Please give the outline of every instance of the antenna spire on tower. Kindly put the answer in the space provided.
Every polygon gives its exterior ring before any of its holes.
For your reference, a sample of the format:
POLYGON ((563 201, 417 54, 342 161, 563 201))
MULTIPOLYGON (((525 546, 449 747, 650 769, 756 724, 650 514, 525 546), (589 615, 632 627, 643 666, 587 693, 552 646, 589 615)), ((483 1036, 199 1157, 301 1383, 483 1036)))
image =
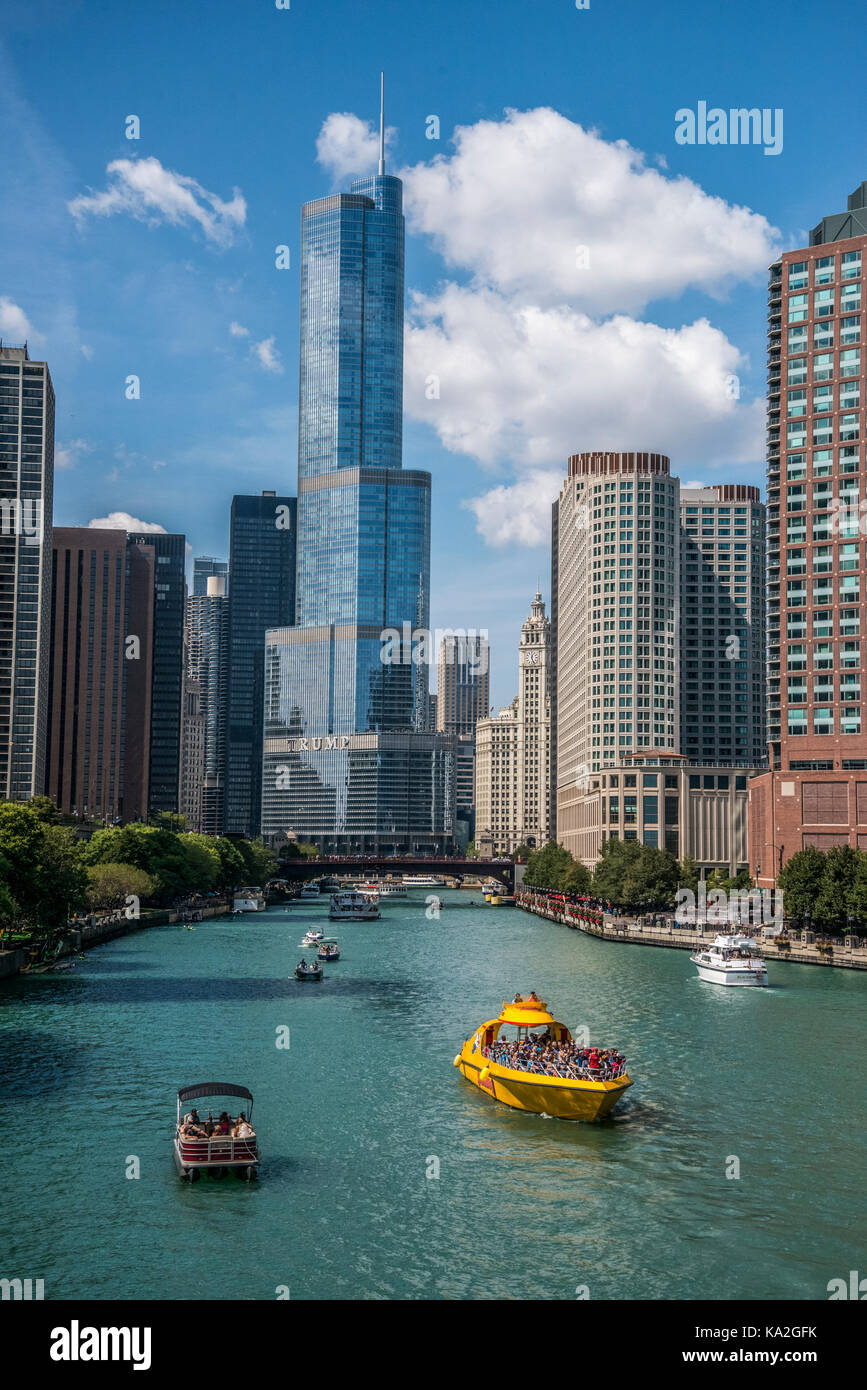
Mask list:
POLYGON ((385 174, 385 138, 384 115, 384 72, 381 72, 381 92, 380 115, 380 144, 379 167, 378 172, 381 177, 385 174))

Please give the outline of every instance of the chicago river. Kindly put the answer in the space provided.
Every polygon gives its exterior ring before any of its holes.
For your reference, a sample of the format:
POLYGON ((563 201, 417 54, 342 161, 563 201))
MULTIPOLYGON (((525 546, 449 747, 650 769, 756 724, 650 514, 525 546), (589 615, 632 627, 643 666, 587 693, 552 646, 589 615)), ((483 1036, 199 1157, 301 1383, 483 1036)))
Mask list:
POLYGON ((859 973, 769 963, 769 989, 723 991, 700 981, 682 952, 617 947, 509 908, 470 907, 473 894, 441 889, 442 915, 428 920, 423 890, 385 906, 379 923, 328 925, 326 899, 234 919, 149 928, 95 949, 67 973, 11 980, 0 995, 6 1152, 3 1244, 9 1269, 45 1283, 45 1299, 466 1299, 826 1299, 828 1282, 857 1267, 861 1252, 851 1216, 867 1155, 863 1124, 867 1081, 853 1053, 866 982, 859 973), (571 1124, 508 1110, 464 1083, 451 1064, 462 1040, 516 991, 532 988, 571 1029, 624 1052, 634 1085, 611 1118, 597 1125, 571 1124), (259 1183, 178 1180, 170 1158, 177 1087, 207 1080, 243 1083, 255 1094, 254 1119, 263 1158, 259 1183), (338 936, 343 954, 320 985, 300 985, 291 978, 302 934, 312 924, 338 936))

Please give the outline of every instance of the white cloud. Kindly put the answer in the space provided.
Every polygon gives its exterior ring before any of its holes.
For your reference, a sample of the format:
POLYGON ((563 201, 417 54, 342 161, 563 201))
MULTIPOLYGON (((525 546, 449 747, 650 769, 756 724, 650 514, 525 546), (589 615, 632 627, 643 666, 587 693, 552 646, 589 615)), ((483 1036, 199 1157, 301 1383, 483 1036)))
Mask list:
POLYGON ((533 546, 550 543, 551 529, 551 505, 557 496, 562 482, 562 470, 534 471, 515 484, 490 489, 485 495, 464 501, 463 505, 476 514, 478 531, 489 545, 502 546, 513 544, 533 546))
POLYGON ((239 190, 234 188, 232 200, 227 202, 205 188, 194 179, 165 168, 157 158, 152 156, 141 159, 117 159, 106 167, 110 185, 103 191, 80 195, 67 205, 78 223, 87 215, 104 216, 125 213, 153 225, 164 221, 177 226, 197 224, 208 240, 220 246, 231 245, 239 229, 244 226, 246 218, 246 202, 239 190))
POLYGON ((130 532, 155 533, 166 534, 165 528, 159 524, 146 522, 132 516, 128 512, 114 511, 104 517, 91 519, 88 523, 88 528, 101 529, 121 529, 130 532))
POLYGON ((92 361, 94 354, 93 348, 82 343, 79 348, 87 361, 92 361))
POLYGON ((23 310, 6 296, 0 296, 0 337, 11 339, 17 347, 25 342, 41 341, 41 337, 33 327, 23 310))
POLYGON ((403 171, 411 229, 429 236, 448 263, 471 271, 478 281, 537 304, 569 303, 595 314, 639 310, 649 303, 693 287, 719 297, 737 280, 764 273, 778 251, 779 234, 763 216, 710 195, 686 177, 670 177, 646 165, 645 156, 623 141, 610 142, 547 107, 523 112, 509 110, 502 121, 484 120, 454 132, 455 152, 403 171))
POLYGON ((276 374, 282 374, 284 370, 279 353, 275 346, 275 336, 266 339, 251 345, 250 351, 257 359, 264 370, 276 374))
MULTIPOLYGON (((317 159, 330 172, 335 183, 342 183, 352 178, 365 176, 376 171, 379 157, 379 135, 378 128, 350 113, 331 113, 324 122, 317 140, 317 159)), ((388 126, 385 133, 386 151, 387 158, 395 139, 395 130, 388 126)))
POLYGON ((588 450, 647 450, 670 454, 675 468, 680 457, 709 462, 748 461, 761 455, 764 406, 732 399, 725 384, 742 359, 736 347, 705 319, 672 330, 619 315, 600 323, 570 308, 529 307, 498 293, 447 285, 437 296, 415 296, 406 339, 405 401, 408 414, 431 425, 449 451, 473 457, 488 469, 507 462, 521 470, 558 467, 562 472, 568 454, 588 450), (439 399, 427 399, 432 376, 438 378, 439 399))
POLYGON ((247 328, 235 321, 232 321, 229 326, 229 332, 232 337, 249 337, 249 331, 247 328))
POLYGON ((54 459, 55 470, 66 470, 74 468, 82 455, 90 454, 93 450, 93 446, 83 439, 74 439, 65 444, 58 443, 55 448, 54 459))

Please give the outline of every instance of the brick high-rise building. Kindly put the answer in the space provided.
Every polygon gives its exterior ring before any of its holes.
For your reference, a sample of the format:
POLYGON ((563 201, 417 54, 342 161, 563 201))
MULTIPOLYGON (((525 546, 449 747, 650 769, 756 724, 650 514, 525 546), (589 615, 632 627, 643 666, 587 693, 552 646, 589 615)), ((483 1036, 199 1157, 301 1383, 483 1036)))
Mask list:
POLYGON ((96 818, 131 820, 147 818, 154 588, 154 553, 152 547, 131 545, 124 530, 93 528, 55 528, 53 534, 53 575, 50 624, 51 650, 48 691, 47 762, 44 790, 63 812, 96 818))
POLYGON ((863 717, 865 608, 864 501, 867 485, 864 450, 866 380, 863 322, 863 265, 867 252, 867 181, 848 198, 848 211, 824 218, 811 232, 809 246, 786 252, 770 271, 768 326, 768 685, 769 772, 753 780, 750 789, 750 865, 761 886, 771 886, 789 856, 808 845, 825 849, 844 844, 867 849, 867 731, 863 717))

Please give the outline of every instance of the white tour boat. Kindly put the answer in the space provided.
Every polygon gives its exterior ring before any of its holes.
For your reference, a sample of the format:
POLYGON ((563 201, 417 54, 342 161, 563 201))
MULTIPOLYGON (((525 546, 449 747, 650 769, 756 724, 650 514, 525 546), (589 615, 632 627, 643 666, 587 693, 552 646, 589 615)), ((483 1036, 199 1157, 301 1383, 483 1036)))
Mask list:
POLYGON ((306 882, 302 888, 298 896, 302 900, 318 899, 320 896, 320 889, 317 883, 313 882, 306 882))
POLYGON ((375 890, 380 900, 404 899, 408 896, 406 887, 402 881, 389 879, 363 885, 362 891, 375 890))
POLYGON ((736 933, 718 935, 711 946, 697 950, 690 958, 697 968, 700 978, 708 982, 729 986, 762 986, 768 983, 766 966, 756 939, 752 936, 736 933))
POLYGON ((380 918, 378 899, 369 893, 351 890, 334 894, 330 899, 329 919, 337 921, 365 921, 376 920, 380 918))
POLYGON ((434 887, 443 886, 444 880, 440 877, 433 875, 409 875, 403 874, 403 883, 406 888, 434 887))

